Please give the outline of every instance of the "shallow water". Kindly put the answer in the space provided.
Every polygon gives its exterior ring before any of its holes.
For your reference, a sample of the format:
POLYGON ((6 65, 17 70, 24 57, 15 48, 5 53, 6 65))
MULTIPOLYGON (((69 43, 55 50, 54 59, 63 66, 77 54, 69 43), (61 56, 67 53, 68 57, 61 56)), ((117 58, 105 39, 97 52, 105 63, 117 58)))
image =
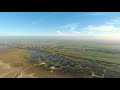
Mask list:
POLYGON ((52 54, 50 55, 45 52, 32 50, 29 50, 29 54, 30 54, 32 60, 36 60, 36 59, 40 58, 40 60, 44 61, 48 61, 58 63, 62 65, 63 66, 74 66, 78 64, 70 62, 69 62, 65 60, 65 57, 61 56, 54 55, 52 54))
POLYGON ((42 59, 40 60, 45 60, 45 59, 49 61, 57 61, 55 60, 59 61, 57 60, 62 61, 63 61, 63 58, 53 55, 50 55, 46 53, 41 51, 29 50, 29 53, 33 61, 34 60, 38 58, 42 59))

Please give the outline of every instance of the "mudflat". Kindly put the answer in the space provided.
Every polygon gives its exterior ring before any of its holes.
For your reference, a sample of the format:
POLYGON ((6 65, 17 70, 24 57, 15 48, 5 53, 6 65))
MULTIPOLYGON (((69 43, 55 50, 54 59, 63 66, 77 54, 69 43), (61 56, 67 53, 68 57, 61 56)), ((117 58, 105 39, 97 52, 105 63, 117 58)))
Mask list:
POLYGON ((7 48, 9 49, 2 50, 0 54, 0 78, 63 78, 66 76, 62 76, 54 74, 53 73, 38 69, 31 65, 31 63, 29 63, 29 59, 27 58, 28 54, 26 50, 13 48, 7 48))

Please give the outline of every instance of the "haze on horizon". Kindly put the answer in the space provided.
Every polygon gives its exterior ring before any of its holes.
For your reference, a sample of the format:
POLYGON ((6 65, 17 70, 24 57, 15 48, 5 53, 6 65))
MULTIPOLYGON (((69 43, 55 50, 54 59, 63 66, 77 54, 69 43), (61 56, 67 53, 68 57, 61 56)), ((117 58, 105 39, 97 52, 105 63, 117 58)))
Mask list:
POLYGON ((115 40, 120 40, 120 13, 118 12, 0 12, 0 36, 59 36, 64 37, 64 36, 83 37, 88 37, 96 39, 100 39, 115 40))

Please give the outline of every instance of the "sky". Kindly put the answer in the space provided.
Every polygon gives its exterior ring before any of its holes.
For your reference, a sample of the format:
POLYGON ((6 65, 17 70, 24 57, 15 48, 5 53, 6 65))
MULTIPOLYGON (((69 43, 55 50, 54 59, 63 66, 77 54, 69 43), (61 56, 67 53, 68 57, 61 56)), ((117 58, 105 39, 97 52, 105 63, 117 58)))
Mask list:
POLYGON ((0 12, 0 36, 103 36, 101 37, 109 36, 113 38, 116 37, 120 37, 120 12, 0 12))

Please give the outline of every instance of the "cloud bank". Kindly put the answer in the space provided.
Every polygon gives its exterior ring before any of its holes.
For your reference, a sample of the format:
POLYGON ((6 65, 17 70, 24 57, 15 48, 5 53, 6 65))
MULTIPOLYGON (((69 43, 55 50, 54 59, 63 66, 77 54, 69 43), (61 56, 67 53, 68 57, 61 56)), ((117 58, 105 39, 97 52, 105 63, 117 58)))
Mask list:
MULTIPOLYGON (((118 19, 113 19, 109 21, 104 23, 101 25, 89 25, 85 27, 81 28, 78 26, 81 24, 75 24, 77 23, 72 24, 68 24, 66 25, 60 26, 58 30, 56 31, 58 36, 91 36, 91 37, 93 36, 97 38, 112 39, 110 40, 115 39, 120 39, 120 25, 119 27, 120 23, 120 18, 116 18, 118 19)), ((98 13, 95 14, 95 12, 93 15, 99 15, 98 13)))

